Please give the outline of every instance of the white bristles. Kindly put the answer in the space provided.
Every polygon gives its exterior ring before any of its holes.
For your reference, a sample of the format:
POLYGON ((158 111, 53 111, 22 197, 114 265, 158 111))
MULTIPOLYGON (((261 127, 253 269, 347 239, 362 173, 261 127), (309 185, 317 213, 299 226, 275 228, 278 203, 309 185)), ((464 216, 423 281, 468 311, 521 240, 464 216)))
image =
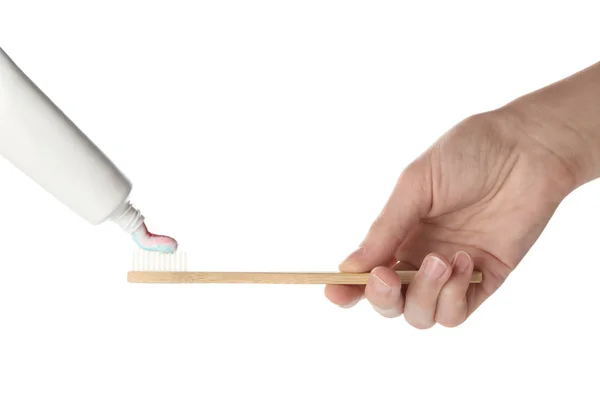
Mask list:
POLYGON ((132 270, 135 271, 187 271, 187 253, 179 251, 173 254, 165 254, 138 249, 133 255, 132 270))

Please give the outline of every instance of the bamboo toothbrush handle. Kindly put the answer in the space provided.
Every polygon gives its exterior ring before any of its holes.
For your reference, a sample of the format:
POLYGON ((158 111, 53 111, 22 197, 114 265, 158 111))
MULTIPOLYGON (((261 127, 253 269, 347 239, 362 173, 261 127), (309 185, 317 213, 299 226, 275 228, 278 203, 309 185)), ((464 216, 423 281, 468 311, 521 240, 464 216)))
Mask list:
MULTIPOLYGON (((133 283, 232 283, 255 284, 334 284, 357 285, 365 285, 369 278, 369 273, 354 273, 320 272, 304 273, 282 272, 208 272, 130 271, 128 275, 128 282, 133 283)), ((403 283, 410 283, 417 271, 396 271, 403 283)), ((480 283, 482 279, 482 273, 474 270, 470 283, 480 283)))

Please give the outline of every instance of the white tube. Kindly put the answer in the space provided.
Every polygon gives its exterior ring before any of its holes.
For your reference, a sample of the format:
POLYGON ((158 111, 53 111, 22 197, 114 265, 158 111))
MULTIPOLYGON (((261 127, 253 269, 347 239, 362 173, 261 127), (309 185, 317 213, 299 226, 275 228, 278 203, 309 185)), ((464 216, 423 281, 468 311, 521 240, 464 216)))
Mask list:
POLYGON ((21 70, 0 47, 0 154, 44 189, 77 214, 95 226, 107 220, 112 220, 128 233, 132 233, 141 226, 145 218, 128 201, 133 185, 127 178, 111 161, 21 70))

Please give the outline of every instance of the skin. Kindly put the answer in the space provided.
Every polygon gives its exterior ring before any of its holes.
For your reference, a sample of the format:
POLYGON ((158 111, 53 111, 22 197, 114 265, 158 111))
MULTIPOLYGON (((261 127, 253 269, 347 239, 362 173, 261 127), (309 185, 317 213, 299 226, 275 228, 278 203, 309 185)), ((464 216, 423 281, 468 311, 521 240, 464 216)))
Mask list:
POLYGON ((578 187, 600 176, 600 62, 563 80, 517 99, 501 108, 467 118, 448 131, 403 171, 381 213, 371 226, 359 247, 340 264, 342 272, 371 272, 367 286, 327 285, 325 296, 335 304, 349 309, 364 298, 385 318, 402 317, 415 328, 426 329, 438 324, 448 327, 459 326, 500 287, 534 244, 563 200, 578 187), (393 269, 417 269, 417 273, 410 285, 403 284, 393 269), (473 268, 483 271, 482 284, 468 285, 473 268))

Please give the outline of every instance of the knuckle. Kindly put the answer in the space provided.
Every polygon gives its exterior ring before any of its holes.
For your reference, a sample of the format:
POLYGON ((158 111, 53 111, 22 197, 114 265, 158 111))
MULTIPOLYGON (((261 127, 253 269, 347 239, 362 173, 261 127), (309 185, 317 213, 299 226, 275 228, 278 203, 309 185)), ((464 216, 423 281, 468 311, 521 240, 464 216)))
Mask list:
POLYGON ((466 290, 456 285, 449 284, 451 285, 446 285, 441 289, 439 297, 440 302, 449 303, 458 303, 464 298, 466 290))
POLYGON ((438 310, 435 317, 436 322, 443 326, 448 328, 452 328, 456 327, 460 325, 466 320, 467 316, 467 307, 466 300, 464 299, 459 302, 452 304, 451 307, 445 306, 446 309, 438 310))
POLYGON ((383 209, 377 216, 370 225, 369 230, 369 234, 376 236, 380 236, 377 234, 384 233, 388 233, 393 231, 392 221, 388 218, 387 211, 383 209))

